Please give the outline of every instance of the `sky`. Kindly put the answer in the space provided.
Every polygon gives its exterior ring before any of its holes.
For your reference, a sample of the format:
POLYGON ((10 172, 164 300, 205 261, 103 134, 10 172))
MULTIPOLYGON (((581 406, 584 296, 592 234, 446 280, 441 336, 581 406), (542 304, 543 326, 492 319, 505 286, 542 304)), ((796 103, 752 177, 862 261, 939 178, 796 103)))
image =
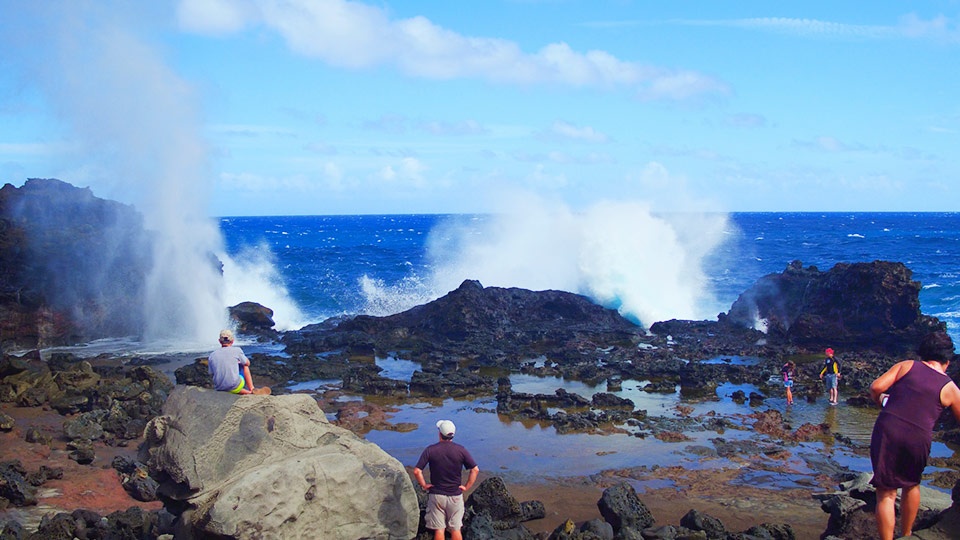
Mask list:
POLYGON ((480 2, 299 0, 191 0, 164 2, 0 0, 0 180, 18 186, 31 177, 53 177, 93 190, 96 195, 142 206, 188 200, 209 216, 493 212, 506 200, 533 194, 578 210, 611 201, 641 201, 654 210, 781 211, 957 211, 960 201, 960 0, 844 2, 811 0, 782 2, 490 0, 480 2))

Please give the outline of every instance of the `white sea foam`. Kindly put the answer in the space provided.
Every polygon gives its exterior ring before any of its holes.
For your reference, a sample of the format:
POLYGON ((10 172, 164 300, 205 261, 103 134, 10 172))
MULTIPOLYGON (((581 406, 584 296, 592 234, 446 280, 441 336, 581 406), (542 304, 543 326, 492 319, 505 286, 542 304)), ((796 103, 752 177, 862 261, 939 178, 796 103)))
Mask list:
POLYGON ((695 319, 715 317, 715 300, 708 289, 702 263, 725 239, 724 231, 729 228, 726 215, 685 213, 655 215, 645 202, 599 202, 581 212, 574 212, 566 205, 529 196, 515 199, 511 210, 479 222, 448 221, 434 228, 427 243, 428 254, 434 273, 427 281, 431 290, 444 292, 454 289, 465 279, 477 279, 485 286, 518 287, 534 290, 556 289, 584 294, 604 305, 617 308, 623 315, 645 325, 672 318, 695 319))
POLYGON ((363 275, 359 280, 358 285, 365 300, 362 312, 369 315, 384 316, 398 313, 433 300, 449 291, 439 292, 427 286, 416 276, 410 276, 391 286, 386 285, 382 280, 363 275))
POLYGON ((218 255, 223 264, 224 292, 224 301, 228 307, 244 301, 253 301, 274 310, 275 329, 282 331, 299 329, 308 322, 296 303, 291 297, 276 267, 274 256, 266 243, 258 246, 246 247, 232 257, 223 253, 218 255))

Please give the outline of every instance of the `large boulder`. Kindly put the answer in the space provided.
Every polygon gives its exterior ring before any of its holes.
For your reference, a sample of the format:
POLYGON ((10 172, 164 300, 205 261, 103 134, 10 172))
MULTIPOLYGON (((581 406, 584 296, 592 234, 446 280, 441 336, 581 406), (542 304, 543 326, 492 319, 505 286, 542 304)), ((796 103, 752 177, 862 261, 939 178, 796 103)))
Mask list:
POLYGON ((268 538, 319 538, 342 539, 369 538, 406 540, 416 536, 419 516, 417 498, 408 474, 400 463, 377 446, 329 423, 313 398, 303 394, 275 396, 241 396, 194 387, 179 386, 171 394, 161 415, 149 423, 140 459, 148 464, 151 476, 159 481, 158 496, 172 513, 179 515, 179 533, 185 537, 268 538))
POLYGON ((622 482, 605 490, 597 504, 599 510, 605 521, 611 524, 615 533, 620 534, 623 529, 632 529, 638 532, 653 525, 655 520, 652 514, 646 506, 640 499, 633 486, 626 482, 622 482))
POLYGON ((273 339, 280 335, 274 328, 275 322, 273 318, 274 314, 273 310, 256 302, 246 301, 228 308, 229 316, 237 325, 237 331, 241 334, 254 335, 262 338, 273 339))
POLYGON ((721 316, 721 322, 764 329, 771 337, 802 345, 840 345, 860 348, 913 349, 922 336, 932 331, 945 330, 945 325, 934 317, 921 315, 919 298, 920 283, 912 279, 912 272, 901 262, 877 261, 869 263, 839 263, 825 273, 812 266, 804 268, 800 261, 793 261, 781 274, 770 274, 761 278, 749 289, 740 295, 727 314, 721 316))

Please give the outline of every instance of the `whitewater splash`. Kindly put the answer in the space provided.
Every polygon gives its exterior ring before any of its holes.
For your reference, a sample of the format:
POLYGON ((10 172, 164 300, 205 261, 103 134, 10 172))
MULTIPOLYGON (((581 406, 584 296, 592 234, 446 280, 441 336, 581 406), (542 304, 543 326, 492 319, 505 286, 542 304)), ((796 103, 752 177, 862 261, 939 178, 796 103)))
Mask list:
POLYGON ((275 329, 281 331, 296 330, 308 323, 298 305, 292 298, 277 268, 274 255, 267 244, 263 243, 259 245, 246 247, 232 257, 223 252, 218 255, 223 265, 223 281, 224 285, 223 300, 228 307, 246 301, 256 302, 273 310, 274 314, 275 329))
POLYGON ((479 217, 453 216, 432 229, 427 242, 430 275, 389 288, 366 277, 361 283, 370 314, 392 314, 436 298, 456 289, 466 279, 478 279, 484 286, 517 287, 533 290, 560 290, 584 294, 603 306, 617 309, 622 315, 642 325, 673 318, 700 319, 715 317, 717 303, 710 290, 702 264, 726 239, 730 225, 725 214, 684 213, 657 215, 644 202, 600 202, 578 213, 563 205, 528 196, 514 211, 479 217))
MULTIPOLYGON (((214 254, 224 252, 220 230, 207 213, 213 176, 208 170, 210 150, 204 136, 194 88, 166 65, 160 50, 130 31, 138 26, 123 19, 134 13, 89 3, 67 3, 51 7, 43 3, 29 3, 19 7, 33 11, 38 26, 4 41, 19 52, 9 55, 11 66, 23 74, 25 86, 38 89, 50 113, 63 123, 65 141, 58 154, 61 177, 74 184, 91 186, 99 195, 134 205, 143 215, 145 227, 151 232, 152 266, 147 277, 143 311, 144 326, 140 339, 146 347, 214 347, 219 330, 228 324, 227 307, 229 301, 258 300, 282 313, 281 325, 297 325, 299 314, 262 258, 237 263, 223 256, 225 271, 222 277, 214 254)), ((99 276, 86 276, 94 284, 99 276)))

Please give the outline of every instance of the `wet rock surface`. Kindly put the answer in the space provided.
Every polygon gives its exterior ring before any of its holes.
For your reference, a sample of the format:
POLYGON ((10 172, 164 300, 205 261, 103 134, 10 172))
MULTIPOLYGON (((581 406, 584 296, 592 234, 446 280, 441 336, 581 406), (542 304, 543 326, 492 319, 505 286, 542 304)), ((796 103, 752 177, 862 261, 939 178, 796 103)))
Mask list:
POLYGON ((143 226, 142 216, 131 206, 95 197, 88 188, 78 188, 55 179, 28 179, 20 189, 8 183, 0 189, 0 334, 4 347, 31 348, 69 344, 98 338, 136 334, 142 326, 142 300, 152 256, 149 237, 143 226))

